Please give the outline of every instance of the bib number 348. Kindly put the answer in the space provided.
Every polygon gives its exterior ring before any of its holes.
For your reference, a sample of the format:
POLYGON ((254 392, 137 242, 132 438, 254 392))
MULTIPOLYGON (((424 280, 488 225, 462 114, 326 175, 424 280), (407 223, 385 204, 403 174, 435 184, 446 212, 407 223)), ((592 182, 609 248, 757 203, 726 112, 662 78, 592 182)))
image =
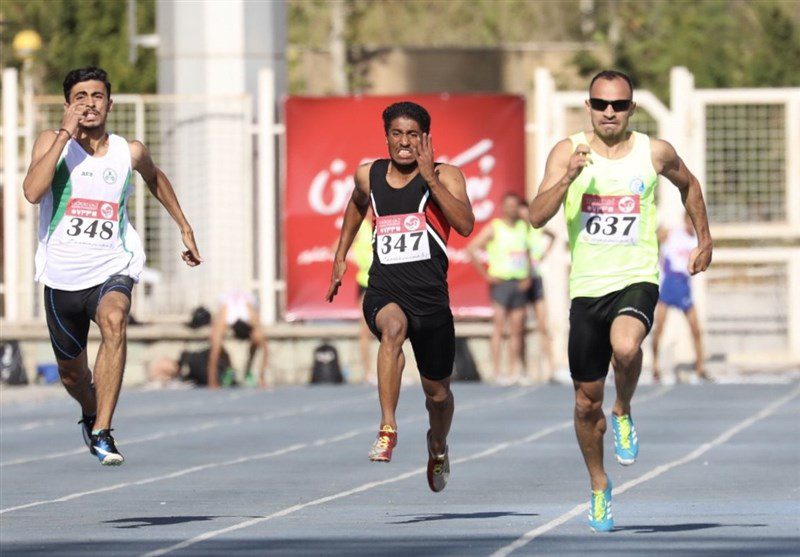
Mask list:
POLYGON ((580 236, 582 241, 594 244, 637 244, 639 235, 640 213, 640 205, 638 196, 604 196, 584 194, 582 201, 581 221, 582 229, 580 236))
POLYGON ((68 242, 101 247, 113 247, 118 233, 118 203, 90 199, 72 198, 68 203, 66 210, 66 221, 65 232, 68 242))
POLYGON ((377 251, 380 262, 387 265, 430 259, 430 249, 429 240, 426 228, 426 219, 424 213, 411 213, 409 214, 380 216, 376 220, 376 231, 377 251))

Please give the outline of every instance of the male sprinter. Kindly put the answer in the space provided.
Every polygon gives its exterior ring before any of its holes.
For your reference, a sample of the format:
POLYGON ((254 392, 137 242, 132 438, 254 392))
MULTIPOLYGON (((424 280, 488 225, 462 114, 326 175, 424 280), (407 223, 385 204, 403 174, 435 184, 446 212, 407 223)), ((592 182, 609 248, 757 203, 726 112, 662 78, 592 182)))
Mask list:
POLYGON ((193 232, 181 209, 170 182, 153 161, 144 145, 106 132, 106 118, 112 106, 111 85, 104 70, 94 66, 70 71, 63 83, 65 110, 60 129, 41 132, 34 145, 31 164, 23 183, 25 198, 31 203, 40 205, 39 244, 36 256, 36 279, 45 284, 44 299, 48 327, 62 382, 69 393, 82 407, 82 433, 91 453, 97 456, 103 465, 120 465, 124 461, 111 435, 111 422, 121 386, 126 354, 126 326, 131 300, 131 291, 143 268, 145 257, 139 236, 129 223, 127 202, 133 190, 132 170, 138 171, 155 197, 161 202, 180 228, 185 248, 181 258, 191 267, 201 263, 193 232), (88 366, 86 350, 90 319, 98 324, 102 336, 93 375, 88 366))
POLYGON ((446 245, 451 227, 463 236, 468 236, 474 227, 474 216, 466 191, 465 179, 458 168, 445 164, 436 164, 430 134, 430 116, 422 106, 409 102, 389 105, 383 112, 383 124, 390 157, 362 165, 356 172, 354 190, 346 209, 340 238, 334 260, 331 282, 326 298, 330 303, 337 293, 346 269, 346 256, 370 203, 373 210, 374 254, 363 304, 364 316, 371 330, 380 341, 377 364, 379 396, 382 414, 380 430, 369 454, 371 461, 389 462, 397 440, 396 410, 405 360, 401 344, 409 337, 419 367, 429 415, 427 476, 429 487, 435 492, 443 491, 450 476, 447 439, 455 406, 450 384, 455 349, 454 326, 446 280, 448 265, 446 245))
POLYGON ((549 154, 542 183, 531 207, 531 224, 539 229, 564 205, 572 262, 570 277, 570 329, 568 355, 576 396, 574 420, 578 441, 591 478, 590 527, 596 531, 612 531, 611 485, 603 466, 603 436, 607 425, 602 408, 605 379, 610 360, 615 369, 616 399, 612 412, 616 457, 623 466, 633 464, 638 454, 638 441, 629 406, 642 368, 641 344, 650 329, 658 296, 658 254, 655 191, 659 173, 677 186, 699 239, 689 258, 688 270, 691 275, 706 270, 712 258, 712 242, 700 185, 670 144, 627 129, 634 108, 631 79, 618 71, 602 71, 592 79, 586 104, 594 131, 577 133, 559 142, 549 154))

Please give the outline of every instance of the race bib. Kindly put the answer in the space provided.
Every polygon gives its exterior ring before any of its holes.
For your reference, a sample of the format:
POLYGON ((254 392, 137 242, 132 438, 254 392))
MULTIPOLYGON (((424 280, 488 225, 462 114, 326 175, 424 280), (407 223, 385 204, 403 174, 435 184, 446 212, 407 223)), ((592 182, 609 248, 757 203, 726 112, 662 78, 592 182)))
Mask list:
POLYGON ((638 196, 607 196, 584 194, 581 203, 581 220, 582 230, 579 237, 580 241, 592 244, 616 244, 630 245, 638 243, 640 218, 640 204, 638 196))
POLYGON ((119 207, 117 203, 92 199, 70 198, 65 213, 65 228, 63 237, 65 242, 101 247, 112 247, 116 245, 119 227, 118 214, 119 207))
POLYGON ((377 254, 381 263, 387 265, 430 259, 430 251, 429 240, 426 228, 426 218, 424 213, 410 213, 412 214, 392 215, 377 217, 376 228, 377 254))

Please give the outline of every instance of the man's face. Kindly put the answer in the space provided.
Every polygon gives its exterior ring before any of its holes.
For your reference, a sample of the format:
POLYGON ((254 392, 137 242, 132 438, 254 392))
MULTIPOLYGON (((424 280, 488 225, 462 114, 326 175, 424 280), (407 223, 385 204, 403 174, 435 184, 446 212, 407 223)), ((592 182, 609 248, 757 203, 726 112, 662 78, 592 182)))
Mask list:
POLYGON ((520 217, 520 213, 519 208, 520 204, 518 199, 513 196, 507 196, 503 199, 502 208, 502 212, 504 217, 509 220, 514 221, 518 220, 520 217))
POLYGON ((90 80, 77 83, 71 88, 69 103, 65 103, 65 109, 72 104, 77 104, 86 108, 86 112, 80 124, 82 128, 90 129, 104 126, 106 121, 107 115, 111 108, 112 102, 108 96, 106 88, 103 82, 95 80, 90 80))
POLYGON ((594 133, 603 139, 612 139, 624 136, 628 125, 628 121, 635 109, 635 103, 630 102, 628 109, 617 110, 610 104, 598 101, 630 101, 632 97, 632 92, 624 79, 618 78, 610 80, 601 78, 596 81, 590 91, 590 100, 585 101, 589 112, 594 133), (596 106, 592 106, 593 103, 598 104, 604 104, 603 108, 596 106))
POLYGON ((422 131, 418 123, 414 120, 401 116, 391 121, 387 135, 386 135, 389 154, 392 160, 399 165, 410 165, 415 163, 416 159, 412 148, 419 149, 422 131))

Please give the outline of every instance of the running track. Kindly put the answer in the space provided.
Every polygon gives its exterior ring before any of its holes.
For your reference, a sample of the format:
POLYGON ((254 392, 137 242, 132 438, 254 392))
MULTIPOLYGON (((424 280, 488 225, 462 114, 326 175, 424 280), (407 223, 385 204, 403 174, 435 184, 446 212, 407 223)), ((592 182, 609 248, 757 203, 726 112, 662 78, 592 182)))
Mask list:
MULTIPOLYGON (((81 444, 76 405, 66 397, 0 406, 0 552, 4 555, 209 555, 460 556, 547 555, 795 555, 800 544, 800 386, 787 384, 640 387, 634 400, 634 414, 642 447, 638 463, 628 469, 610 462, 617 530, 611 534, 592 534, 584 524, 588 496, 586 475, 571 426, 572 389, 563 385, 524 389, 455 384, 457 412, 450 440, 452 468, 451 482, 442 494, 429 493, 424 475, 426 418, 420 386, 404 387, 399 408, 399 441, 392 464, 370 464, 365 457, 377 428, 377 402, 373 386, 283 388, 276 391, 124 391, 115 423, 117 442, 127 460, 121 468, 102 468, 81 444)), ((614 449, 607 434, 607 463, 614 449)))

